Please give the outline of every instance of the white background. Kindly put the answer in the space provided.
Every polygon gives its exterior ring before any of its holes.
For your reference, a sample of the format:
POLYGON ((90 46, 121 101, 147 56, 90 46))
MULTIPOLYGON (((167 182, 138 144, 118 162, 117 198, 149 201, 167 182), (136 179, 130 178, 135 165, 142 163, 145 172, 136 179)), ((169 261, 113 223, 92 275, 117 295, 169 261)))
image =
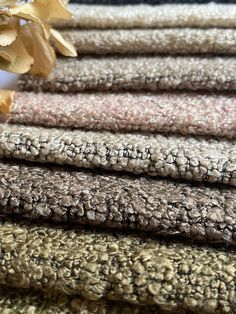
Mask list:
POLYGON ((4 89, 5 88, 14 89, 16 88, 17 78, 18 76, 14 74, 9 73, 2 71, 0 71, 0 88, 4 89))

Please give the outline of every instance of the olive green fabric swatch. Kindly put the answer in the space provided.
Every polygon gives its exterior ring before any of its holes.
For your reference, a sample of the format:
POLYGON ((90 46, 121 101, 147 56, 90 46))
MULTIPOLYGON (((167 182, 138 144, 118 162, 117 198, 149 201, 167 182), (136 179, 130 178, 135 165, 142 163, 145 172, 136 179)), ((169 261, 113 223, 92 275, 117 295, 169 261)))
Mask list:
MULTIPOLYGON (((158 313, 163 314, 168 313, 165 311, 161 311, 158 307, 152 306, 144 306, 146 307, 132 305, 127 303, 102 300, 96 301, 89 301, 78 296, 71 296, 56 294, 49 291, 42 291, 31 289, 23 289, 5 286, 0 286, 0 313, 5 314, 77 314, 130 314, 141 314, 144 312, 150 314, 155 314, 158 310, 158 313)), ((183 310, 179 314, 187 314, 187 311, 183 310)))
POLYGON ((112 173, 105 174, 79 171, 66 167, 49 167, 32 164, 18 164, 10 162, 0 162, 0 176, 1 180, 0 193, 0 215, 16 215, 20 218, 32 219, 42 222, 43 220, 65 222, 69 221, 75 224, 87 224, 113 228, 141 230, 174 237, 178 235, 207 242, 227 243, 236 246, 236 230, 235 226, 236 214, 236 188, 221 186, 211 186, 171 181, 172 180, 153 179, 146 177, 121 175, 112 173))
POLYGON ((227 140, 219 140, 179 136, 149 135, 137 133, 132 134, 126 133, 96 132, 88 131, 35 127, 20 126, 2 123, 0 126, 0 157, 4 157, 41 162, 72 165, 81 168, 100 168, 109 170, 122 171, 138 174, 147 174, 154 176, 177 178, 181 178, 186 180, 201 181, 215 183, 222 183, 229 185, 236 186, 236 142, 227 140))
POLYGON ((88 300, 97 301, 103 298, 110 300, 121 301, 139 305, 155 305, 164 310, 177 310, 182 308, 196 312, 225 313, 235 313, 235 281, 236 253, 232 251, 179 243, 166 243, 154 238, 147 238, 130 234, 110 233, 97 230, 54 227, 23 222, 0 221, 0 284, 24 288, 50 289, 55 292, 68 295, 78 294, 88 300))

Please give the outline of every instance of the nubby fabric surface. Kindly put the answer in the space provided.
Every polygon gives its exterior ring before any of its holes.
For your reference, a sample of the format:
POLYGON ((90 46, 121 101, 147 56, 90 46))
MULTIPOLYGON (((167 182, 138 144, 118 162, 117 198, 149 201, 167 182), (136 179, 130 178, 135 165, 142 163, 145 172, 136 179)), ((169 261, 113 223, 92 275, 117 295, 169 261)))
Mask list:
POLYGON ((40 93, 36 94, 31 92, 17 92, 14 99, 10 113, 5 115, 0 115, 0 120, 10 123, 50 127, 79 128, 89 130, 102 130, 136 132, 135 131, 154 133, 156 132, 189 135, 187 134, 231 138, 236 138, 236 100, 234 94, 191 93, 181 92, 151 94, 145 93, 98 93, 60 94, 40 93))
POLYGON ((212 3, 203 5, 191 4, 192 5, 184 4, 154 6, 142 4, 138 5, 112 6, 92 5, 94 6, 86 5, 71 4, 69 7, 75 17, 69 21, 61 22, 54 25, 57 27, 64 28, 69 27, 73 28, 96 29, 112 29, 153 28, 187 27, 206 28, 219 27, 226 28, 235 28, 236 24, 236 4, 226 5, 228 4, 216 4, 212 3))
POLYGON ((164 57, 157 56, 140 57, 100 57, 94 58, 90 57, 86 57, 78 59, 58 59, 57 64, 54 70, 48 78, 35 77, 29 74, 22 75, 18 83, 21 90, 34 91, 74 93, 88 91, 92 92, 129 91, 141 91, 158 92, 162 90, 184 90, 225 91, 236 91, 236 79, 235 75, 236 69, 236 59, 232 57, 164 57))
POLYGON ((172 243, 164 242, 155 238, 147 238, 143 235, 137 236, 130 234, 124 235, 96 230, 78 229, 67 227, 45 226, 24 222, 0 221, 0 283, 22 288, 36 288, 42 290, 50 288, 54 292, 69 295, 79 294, 91 301, 97 301, 101 299, 123 301, 138 305, 155 305, 164 310, 190 310, 194 312, 210 312, 233 313, 235 309, 235 277, 236 257, 234 251, 205 247, 192 244, 172 243))
POLYGON ((236 55, 236 30, 232 29, 212 28, 214 29, 170 28, 166 29, 154 29, 104 30, 88 30, 72 29, 62 30, 63 36, 69 41, 74 44, 77 49, 79 55, 90 54, 100 55, 113 54, 177 54, 182 55, 205 54, 215 54, 236 55))
POLYGON ((236 246, 236 230, 234 222, 236 218, 236 201, 235 188, 220 186, 213 186, 160 179, 152 179, 147 177, 129 176, 122 174, 80 171, 66 167, 50 167, 28 164, 20 164, 9 162, 0 162, 1 185, 0 190, 0 215, 17 215, 21 219, 25 218, 41 222, 45 221, 68 222, 75 224, 98 225, 105 227, 123 229, 132 229, 137 232, 141 231, 173 237, 181 236, 210 243, 224 243, 236 246))
POLYGON ((154 135, 117 133, 105 132, 98 132, 75 130, 75 131, 51 128, 29 127, 14 125, 0 124, 0 157, 3 157, 47 163, 51 163, 72 165, 81 168, 98 168, 117 171, 123 171, 138 174, 148 174, 152 176, 170 177, 175 179, 180 178, 188 180, 217 183, 222 183, 228 185, 236 186, 236 149, 235 140, 231 141, 225 140, 217 140, 191 137, 154 135))

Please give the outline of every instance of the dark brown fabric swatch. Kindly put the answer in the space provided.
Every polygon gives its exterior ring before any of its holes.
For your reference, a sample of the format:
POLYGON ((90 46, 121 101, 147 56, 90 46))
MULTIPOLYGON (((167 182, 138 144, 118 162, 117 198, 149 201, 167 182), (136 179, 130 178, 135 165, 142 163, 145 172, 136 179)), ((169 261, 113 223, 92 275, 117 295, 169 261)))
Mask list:
POLYGON ((65 222, 67 221, 79 224, 99 225, 111 228, 124 228, 147 231, 169 236, 181 236, 208 242, 228 243, 232 245, 236 245, 236 229, 235 225, 236 215, 236 189, 219 186, 208 186, 157 179, 152 179, 145 177, 129 177, 124 175, 84 172, 66 168, 48 167, 10 163, 1 161, 0 166, 0 215, 16 214, 20 217, 34 219, 39 221, 46 220, 65 222))

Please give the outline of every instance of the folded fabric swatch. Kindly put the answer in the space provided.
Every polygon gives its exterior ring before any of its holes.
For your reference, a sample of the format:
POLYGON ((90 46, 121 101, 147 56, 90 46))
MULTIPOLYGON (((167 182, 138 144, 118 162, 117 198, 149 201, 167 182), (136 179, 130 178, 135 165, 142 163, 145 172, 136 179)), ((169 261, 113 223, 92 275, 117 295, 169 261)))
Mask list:
POLYGON ((70 1, 73 3, 88 4, 108 4, 117 5, 136 4, 142 3, 151 4, 158 4, 175 3, 173 4, 180 3, 190 3, 188 4, 205 3, 211 2, 220 3, 235 3, 234 0, 187 0, 74 0, 70 1))
POLYGON ((215 54, 224 54, 228 55, 232 54, 236 54, 236 30, 230 29, 206 29, 175 28, 173 29, 149 30, 150 29, 132 30, 66 30, 62 31, 63 36, 69 41, 75 45, 79 54, 143 54, 147 53, 168 54, 204 54, 208 53, 215 54))
POLYGON ((236 246, 236 229, 235 225, 236 215, 235 209, 236 205, 236 197, 235 188, 228 188, 220 186, 214 187, 177 182, 173 182, 169 180, 155 180, 144 177, 128 177, 123 175, 83 172, 65 168, 38 166, 0 162, 0 169, 1 184, 0 189, 0 215, 16 214, 20 217, 40 220, 67 221, 79 224, 85 224, 100 225, 111 228, 125 228, 148 231, 165 235, 178 235, 207 242, 227 243, 236 246))
POLYGON ((185 180, 191 180, 222 183, 236 186, 236 142, 224 140, 207 140, 200 138, 156 135, 128 134, 105 132, 89 132, 77 130, 50 129, 38 127, 29 127, 16 125, 0 124, 0 157, 7 157, 32 161, 46 162, 73 165, 80 168, 101 168, 110 170, 149 174, 153 176, 158 176, 187 179, 185 180))
POLYGON ((213 313, 217 311, 221 313, 235 313, 235 279, 236 255, 234 251, 204 247, 179 243, 167 243, 154 238, 146 238, 141 235, 138 237, 131 234, 123 235, 116 233, 111 234, 97 230, 75 229, 36 225, 31 223, 15 223, 7 221, 0 223, 0 283, 22 288, 34 288, 53 291, 63 294, 72 295, 78 294, 88 300, 94 301, 103 299, 122 301, 139 305, 156 305, 165 310, 185 309, 201 313, 213 313))
MULTIPOLYGON (((144 307, 121 302, 115 302, 102 300, 94 301, 89 301, 80 297, 76 296, 59 295, 48 291, 44 292, 39 290, 14 288, 5 286, 0 286, 0 312, 3 314, 74 314, 78 313, 91 314, 142 314, 144 310, 144 307)), ((169 314, 165 311, 161 311, 158 307, 150 306, 145 306, 145 313, 151 314, 155 314, 157 310, 161 314, 169 314)), ((179 314, 187 314, 187 311, 183 310, 179 314)))
POLYGON ((68 6, 74 14, 74 18, 70 20, 61 22, 55 24, 56 27, 69 27, 106 29, 111 28, 124 29, 129 28, 153 28, 176 27, 193 27, 208 28, 212 27, 235 28, 236 26, 236 5, 219 4, 209 3, 211 4, 195 5, 182 4, 157 6, 141 5, 112 6, 92 5, 94 6, 72 4, 68 6))
POLYGON ((236 58, 225 57, 207 57, 203 58, 197 57, 155 57, 126 57, 96 58, 86 57, 79 59, 70 58, 58 59, 56 67, 48 78, 36 77, 30 74, 26 74, 20 77, 19 82, 19 86, 20 90, 37 91, 62 92, 99 91, 122 91, 126 90, 135 91, 183 90, 216 90, 220 91, 227 90, 236 90, 236 58))
POLYGON ((39 93, 36 95, 32 92, 16 92, 10 114, 4 115, 0 115, 0 120, 18 124, 37 125, 53 127, 81 128, 89 130, 136 131, 158 132, 214 136, 230 138, 236 138, 236 99, 235 94, 211 94, 189 93, 137 94, 122 93, 118 94, 105 93, 103 94, 61 94, 39 93))

